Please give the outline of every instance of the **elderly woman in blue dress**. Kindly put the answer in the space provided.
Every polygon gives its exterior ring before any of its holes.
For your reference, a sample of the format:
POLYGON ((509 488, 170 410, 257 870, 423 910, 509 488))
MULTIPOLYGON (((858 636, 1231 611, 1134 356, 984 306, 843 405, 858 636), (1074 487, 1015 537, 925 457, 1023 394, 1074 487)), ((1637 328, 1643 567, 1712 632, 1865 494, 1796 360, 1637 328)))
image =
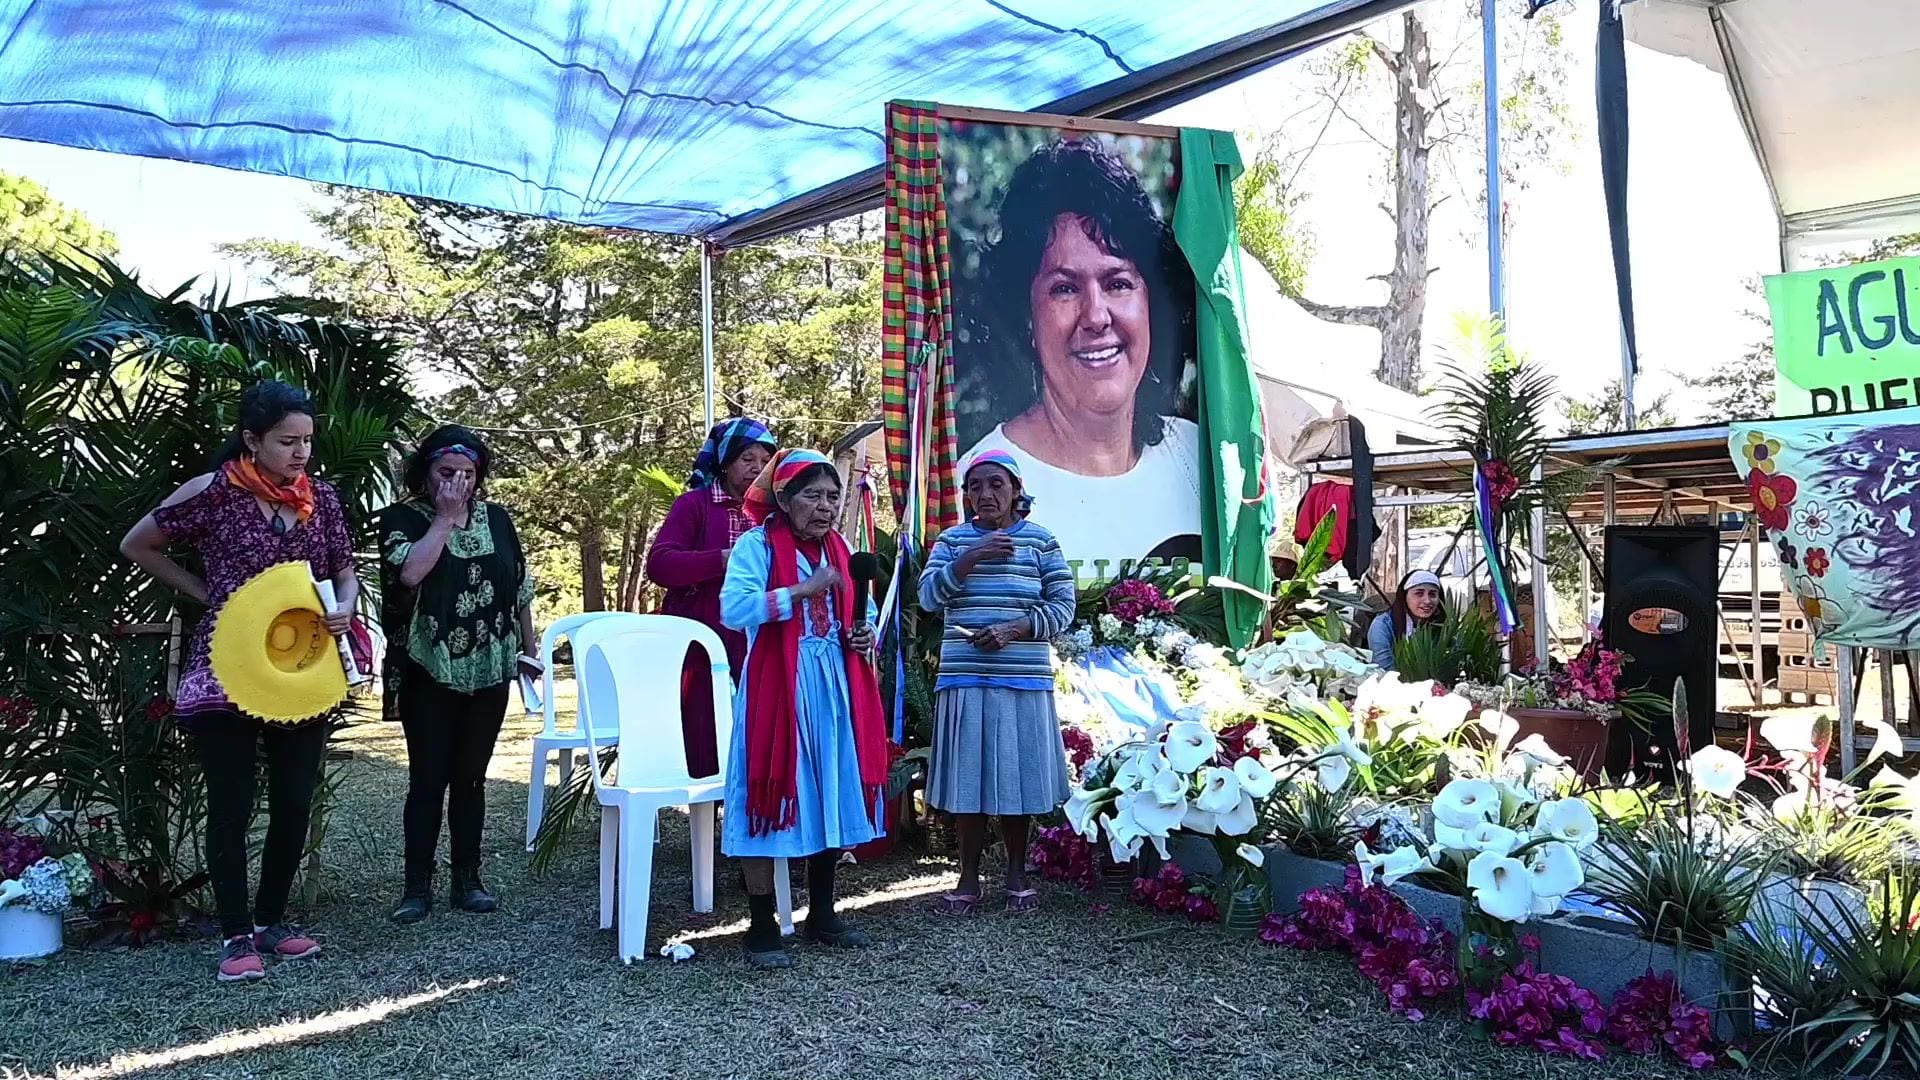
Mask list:
POLYGON ((880 836, 879 809, 888 766, 884 715, 869 653, 874 641, 867 597, 856 595, 848 569, 849 547, 833 526, 843 492, 840 478, 829 460, 811 449, 781 451, 745 495, 744 510, 759 525, 741 536, 732 549, 720 595, 721 621, 748 636, 747 654, 727 767, 723 851, 741 860, 752 915, 744 946, 749 964, 760 969, 791 967, 775 915, 773 859, 807 859, 810 912, 801 932, 810 941, 843 948, 868 945, 869 936, 847 924, 835 911, 835 874, 841 851, 880 836))
POLYGON ((939 534, 918 584, 921 607, 946 614, 936 690, 936 714, 927 798, 932 807, 954 814, 962 867, 957 888, 942 898, 938 910, 949 915, 972 915, 983 898, 980 869, 989 815, 998 816, 1006 852, 1006 909, 1016 913, 1033 910, 1039 899, 1025 877, 1030 817, 1055 811, 1070 794, 1064 749, 1054 708, 1051 639, 1071 625, 1077 604, 1073 574, 1052 532, 1027 519, 1019 463, 1003 449, 987 449, 970 458, 961 475, 971 519, 939 534))

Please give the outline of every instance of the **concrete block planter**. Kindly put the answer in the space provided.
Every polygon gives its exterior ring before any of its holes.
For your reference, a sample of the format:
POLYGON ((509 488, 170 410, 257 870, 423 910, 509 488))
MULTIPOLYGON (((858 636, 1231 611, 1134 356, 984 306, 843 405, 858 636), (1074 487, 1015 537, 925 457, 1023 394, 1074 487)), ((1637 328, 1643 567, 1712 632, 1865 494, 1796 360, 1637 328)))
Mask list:
POLYGON ((1540 941, 1539 969, 1569 978, 1609 1004, 1627 983, 1649 971, 1672 975, 1688 999, 1715 1012, 1715 1036, 1725 1041, 1747 1033, 1751 1026, 1752 1004, 1751 987, 1740 988, 1729 981, 1714 950, 1694 948, 1682 953, 1672 946, 1643 939, 1626 923, 1591 915, 1567 915, 1524 923, 1519 932, 1536 936, 1540 941))
MULTIPOLYGON (((1315 859, 1295 854, 1280 844, 1263 846, 1274 912, 1287 916, 1299 910, 1298 898, 1314 888, 1342 886, 1347 863, 1315 859)), ((1464 904, 1458 897, 1421 886, 1408 879, 1393 888, 1423 920, 1438 921, 1457 935, 1461 929, 1464 904)), ((1169 838, 1169 851, 1173 861, 1192 877, 1218 878, 1222 868, 1212 843, 1204 837, 1177 834, 1169 838)))

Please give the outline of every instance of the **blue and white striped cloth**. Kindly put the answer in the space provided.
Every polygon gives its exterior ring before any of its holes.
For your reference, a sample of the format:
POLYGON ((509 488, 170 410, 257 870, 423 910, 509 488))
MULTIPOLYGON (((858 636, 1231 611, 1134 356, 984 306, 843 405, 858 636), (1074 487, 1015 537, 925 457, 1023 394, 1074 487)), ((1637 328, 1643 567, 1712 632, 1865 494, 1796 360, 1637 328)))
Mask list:
POLYGON ((945 612, 945 628, 936 690, 970 686, 1031 690, 1052 690, 1053 675, 1050 639, 1065 631, 1074 620, 1076 600, 1074 577, 1057 541, 1047 529, 1025 519, 1004 530, 1015 546, 1011 557, 982 562, 962 581, 953 566, 961 554, 988 534, 971 521, 943 530, 934 543, 919 582, 918 599, 923 610, 945 612), (1020 618, 1029 619, 1032 634, 997 651, 978 650, 961 633, 1020 618))

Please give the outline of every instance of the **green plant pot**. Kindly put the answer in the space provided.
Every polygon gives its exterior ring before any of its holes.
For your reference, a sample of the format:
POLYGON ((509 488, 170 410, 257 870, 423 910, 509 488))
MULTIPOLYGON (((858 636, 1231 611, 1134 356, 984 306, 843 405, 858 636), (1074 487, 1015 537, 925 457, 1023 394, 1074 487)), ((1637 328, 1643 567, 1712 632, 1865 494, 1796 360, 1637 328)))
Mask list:
POLYGON ((1462 928, 1457 945, 1457 966, 1463 988, 1485 991, 1491 988, 1500 977, 1513 971, 1524 957, 1518 940, 1519 932, 1516 925, 1484 914, 1469 902, 1463 914, 1462 928))
POLYGON ((1124 903, 1130 899, 1133 885, 1138 876, 1138 860, 1114 861, 1108 853, 1103 852, 1099 855, 1100 877, 1099 895, 1101 901, 1112 904, 1124 903))
POLYGON ((1222 925, 1231 933, 1250 936, 1258 933, 1265 918, 1272 911, 1273 903, 1271 886, 1265 869, 1256 869, 1236 859, 1233 867, 1225 871, 1218 903, 1222 925))

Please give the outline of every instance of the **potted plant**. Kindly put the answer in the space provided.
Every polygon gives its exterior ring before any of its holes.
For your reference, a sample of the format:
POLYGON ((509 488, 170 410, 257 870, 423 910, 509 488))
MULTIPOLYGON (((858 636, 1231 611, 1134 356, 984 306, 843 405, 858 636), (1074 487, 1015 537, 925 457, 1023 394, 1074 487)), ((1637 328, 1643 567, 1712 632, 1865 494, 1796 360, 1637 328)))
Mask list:
MULTIPOLYGON (((49 851, 49 828, 34 828, 32 823, 22 823, 26 828, 0 829, 0 960, 12 961, 43 957, 59 951, 63 945, 63 919, 69 908, 86 900, 93 890, 94 875, 84 856, 73 851, 57 855, 49 851)), ((42 816, 36 822, 47 822, 42 816)))

